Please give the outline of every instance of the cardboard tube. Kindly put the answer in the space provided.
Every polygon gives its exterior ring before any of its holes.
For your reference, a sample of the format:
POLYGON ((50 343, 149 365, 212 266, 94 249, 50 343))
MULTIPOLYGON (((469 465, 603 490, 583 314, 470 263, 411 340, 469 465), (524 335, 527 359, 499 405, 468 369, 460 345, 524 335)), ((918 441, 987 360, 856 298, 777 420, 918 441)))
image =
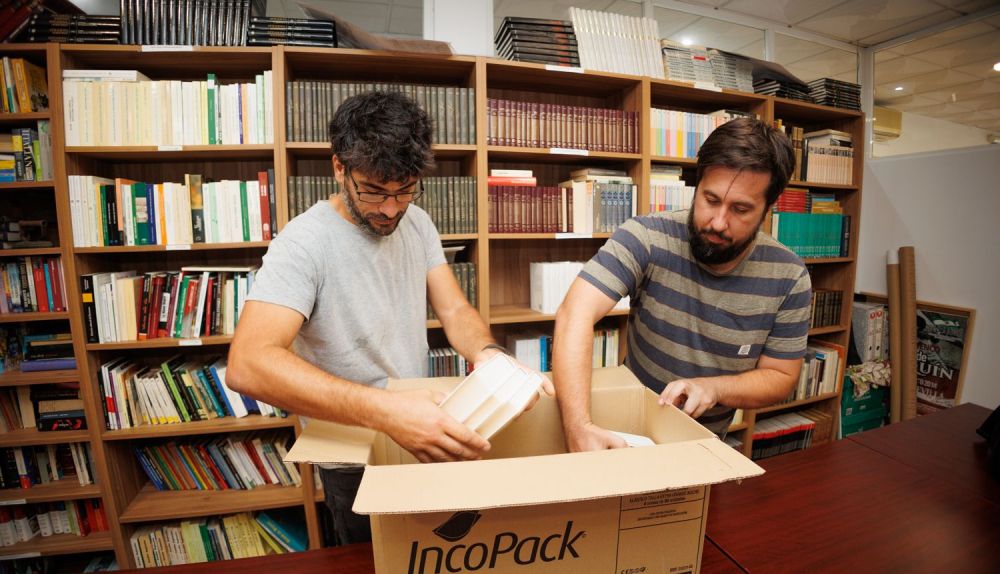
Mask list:
POLYGON ((915 253, 912 245, 899 248, 900 304, 901 313, 900 332, 902 337, 901 360, 901 372, 903 376, 901 408, 901 420, 909 420, 916 417, 917 391, 917 374, 916 370, 917 354, 916 323, 916 296, 915 253))
POLYGON ((901 349, 902 343, 900 327, 900 285, 898 252, 890 249, 887 253, 886 275, 887 283, 888 307, 888 315, 890 335, 889 342, 889 358, 891 375, 890 390, 890 423, 896 423, 901 420, 901 399, 902 395, 901 366, 901 349))

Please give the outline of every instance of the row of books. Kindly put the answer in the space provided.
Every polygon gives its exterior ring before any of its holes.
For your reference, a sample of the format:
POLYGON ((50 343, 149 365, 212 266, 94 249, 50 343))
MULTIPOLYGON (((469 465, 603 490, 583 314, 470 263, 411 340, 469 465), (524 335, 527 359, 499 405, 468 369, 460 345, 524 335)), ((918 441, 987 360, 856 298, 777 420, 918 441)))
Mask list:
POLYGON ((152 80, 136 70, 63 70, 63 91, 66 146, 148 146, 269 144, 274 142, 273 123, 272 73, 269 69, 255 75, 253 82, 221 84, 213 73, 202 81, 152 80))
MULTIPOLYGON (((458 262, 456 263, 449 263, 449 266, 455 276, 460 288, 472 307, 477 307, 478 302, 477 295, 477 285, 476 264, 472 262, 458 262)), ((428 301, 427 308, 427 314, 428 320, 435 320, 436 316, 428 301)))
POLYGON ((49 120, 37 120, 36 128, 26 127, 13 128, 9 134, 0 134, 0 182, 31 181, 48 181, 53 179, 51 125, 49 120))
POLYGON ((748 113, 731 110, 719 110, 706 114, 702 114, 677 110, 650 108, 651 116, 650 147, 652 155, 686 158, 695 158, 700 147, 711 133, 718 127, 731 120, 740 117, 751 117, 748 113))
POLYGON ((37 485, 44 485, 71 477, 75 477, 80 485, 94 484, 93 471, 93 462, 89 444, 85 443, 65 443, 40 446, 6 447, 0 449, 0 489, 9 489, 14 488, 29 489, 37 485))
POLYGON ((16 505, 9 507, 0 506, 0 546, 10 546, 30 541, 39 536, 45 538, 61 534, 70 534, 84 537, 90 533, 110 530, 102 501, 96 498, 92 499, 16 505))
POLYGON ((809 327, 814 328, 839 325, 843 302, 843 291, 826 289, 814 287, 812 293, 811 313, 809 327))
POLYGON ((332 194, 339 193, 340 187, 332 176, 289 176, 287 181, 288 205, 289 221, 304 212, 317 203, 326 200, 332 194))
MULTIPOLYGON (((530 309, 545 314, 554 314, 557 310, 573 282, 583 268, 584 262, 562 261, 558 262, 534 262, 529 264, 529 283, 530 309)), ((623 310, 629 308, 629 297, 626 296, 616 303, 613 310, 623 310)))
POLYGON ((0 314, 29 312, 63 312, 67 310, 66 294, 61 257, 33 256, 11 258, 4 263, 0 263, 0 279, 2 279, 3 293, 0 299, 0 314))
POLYGON ((564 105, 488 98, 487 103, 488 127, 487 144, 492 145, 538 148, 563 148, 607 152, 637 153, 639 146, 638 112, 614 109, 564 105))
POLYGON ((796 387, 784 402, 791 402, 825 394, 833 393, 837 390, 841 374, 840 365, 842 354, 841 350, 833 346, 817 342, 813 342, 808 345, 800 371, 796 387))
POLYGON ((489 233, 551 233, 572 231, 572 193, 567 193, 566 188, 523 186, 490 186, 488 192, 489 233))
MULTIPOLYGON (((540 372, 548 372, 552 370, 553 337, 549 334, 539 332, 509 333, 506 339, 506 346, 518 361, 540 372)), ((617 366, 619 362, 619 329, 598 329, 593 333, 592 366, 598 368, 617 366)))
POLYGON ((296 18, 251 16, 248 32, 247 45, 254 46, 265 46, 282 45, 327 47, 336 48, 338 44, 335 22, 296 18))
POLYGON ((433 132, 431 141, 442 144, 475 144, 475 89, 463 87, 393 83, 310 81, 287 81, 286 88, 286 104, 288 108, 286 119, 286 134, 289 141, 329 142, 329 123, 343 101, 352 96, 374 91, 399 92, 411 98, 431 117, 433 132))
POLYGON ((0 61, 0 107, 0 113, 18 113, 39 112, 48 110, 49 106, 46 70, 30 61, 23 58, 12 58, 5 56, 0 61))
POLYGON ((814 103, 859 111, 861 110, 860 99, 860 88, 859 84, 828 78, 819 78, 808 83, 811 97, 814 103))
MULTIPOLYGON (((49 371, 59 369, 75 369, 76 367, 72 352, 72 342, 69 333, 52 332, 51 327, 44 323, 33 325, 28 325, 23 324, 0 325, 0 373, 19 370, 25 372, 49 371)), ((43 394, 42 390, 49 387, 37 387, 31 390, 32 396, 43 394)))
POLYGON ((173 441, 162 444, 133 447, 133 451, 145 473, 157 490, 164 491, 195 490, 248 490, 267 485, 276 485, 293 487, 301 485, 301 478, 294 463, 285 463, 282 459, 287 453, 288 437, 271 432, 267 433, 233 434, 212 439, 180 442, 173 441))
MULTIPOLYGON (((36 429, 40 431, 79 430, 87 428, 83 404, 79 394, 79 383, 71 382, 42 385, 13 387, 0 391, 0 430, 36 429)), ((37 362, 56 367, 41 370, 56 370, 56 368, 75 368, 71 339, 68 332, 64 338, 49 340, 37 340, 29 342, 45 344, 40 352, 30 347, 25 351, 25 358, 19 365, 22 369, 37 362), (37 353, 40 357, 51 356, 44 358, 33 358, 33 353, 37 353)))
POLYGON ((571 21, 506 16, 499 26, 494 39, 495 53, 499 57, 511 60, 573 66, 579 66, 580 62, 577 49, 577 41, 571 21))
POLYGON ((443 348, 429 349, 427 357, 428 377, 464 377, 471 373, 473 369, 473 365, 464 359, 464 357, 451 347, 443 348))
POLYGON ((569 13, 577 39, 581 66, 586 69, 661 78, 665 76, 659 48, 659 34, 657 21, 652 18, 635 17, 612 13, 571 7, 569 13))
POLYGON ((827 213, 807 213, 775 212, 771 215, 771 235, 802 258, 844 257, 848 256, 848 250, 851 219, 850 215, 827 213))
POLYGON ((690 208, 694 200, 695 187, 687 184, 681 177, 682 168, 675 166, 653 166, 650 178, 649 212, 653 213, 686 209, 690 208))
POLYGON ((116 15, 58 14, 41 10, 31 16, 26 25, 17 36, 17 41, 32 43, 73 43, 118 44, 121 32, 121 17, 116 15))
POLYGON ((256 15, 263 15, 262 3, 243 0, 210 1, 206 0, 161 0, 155 3, 144 0, 121 0, 121 21, 120 40, 122 44, 240 46, 247 45, 247 30, 252 6, 256 15))
POLYGON ((793 180, 851 185, 853 181, 853 138, 851 134, 839 130, 827 129, 807 132, 801 127, 789 125, 779 119, 774 122, 776 126, 784 131, 792 142, 796 160, 796 166, 792 176, 793 180))
POLYGON ((816 421, 799 413, 791 412, 756 421, 753 434, 753 443, 751 459, 757 460, 811 447, 814 432, 816 428, 816 421))
POLYGON ((105 343, 170 337, 186 339, 212 335, 232 335, 256 271, 256 267, 182 267, 180 271, 155 271, 138 274, 135 270, 86 274, 80 276, 84 320, 87 340, 91 343, 105 343))
POLYGON ((194 360, 186 361, 180 356, 174 356, 159 364, 148 364, 120 358, 103 363, 98 374, 100 389, 104 398, 103 406, 106 428, 112 430, 148 425, 174 424, 230 416, 240 418, 253 414, 282 417, 286 414, 279 409, 236 392, 225 384, 226 359, 194 360))
POLYGON ((171 566, 305 551, 308 541, 301 517, 294 515, 294 511, 269 510, 255 513, 243 513, 210 518, 141 526, 131 535, 129 540, 136 567, 143 568, 171 566))
POLYGON ((68 176, 74 247, 163 245, 189 245, 193 243, 217 243, 263 241, 270 240, 274 233, 274 223, 277 219, 273 169, 257 172, 257 179, 247 181, 227 180, 208 182, 199 174, 185 174, 183 182, 146 183, 124 178, 111 179, 88 175, 68 176))

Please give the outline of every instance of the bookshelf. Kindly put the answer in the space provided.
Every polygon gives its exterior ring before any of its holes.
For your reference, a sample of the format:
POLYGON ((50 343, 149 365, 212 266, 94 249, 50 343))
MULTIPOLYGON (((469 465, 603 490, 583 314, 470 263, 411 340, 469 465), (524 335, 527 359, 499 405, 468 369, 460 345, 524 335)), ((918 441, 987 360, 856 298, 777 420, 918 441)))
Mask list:
MULTIPOLYGON (((0 201, 29 194, 53 213, 58 225, 58 247, 37 253, 63 257, 69 312, 41 317, 0 317, 2 323, 44 320, 68 323, 79 369, 44 373, 0 373, 0 388, 80 380, 90 428, 69 433, 9 432, 0 443, 21 445, 85 440, 92 447, 96 484, 85 487, 64 484, 0 493, 0 501, 101 498, 112 529, 85 537, 53 536, 3 550, 51 555, 112 550, 123 568, 135 565, 128 537, 139 528, 159 521, 201 518, 223 513, 293 507, 301 510, 312 549, 321 546, 320 506, 323 498, 309 466, 301 465, 302 487, 272 487, 233 491, 156 491, 131 452, 134 445, 190 437, 214 437, 253 430, 299 434, 299 419, 250 416, 106 431, 98 378, 101 364, 116 357, 158 362, 178 353, 194 359, 223 355, 232 337, 225 335, 100 343, 87 343, 78 279, 89 272, 175 270, 187 265, 235 266, 259 264, 269 242, 258 242, 116 247, 73 247, 68 176, 97 175, 151 182, 182 181, 184 173, 200 173, 216 178, 249 178, 260 169, 274 169, 278 227, 287 223, 289 211, 288 179, 295 176, 330 176, 329 145, 320 141, 291 141, 285 128, 289 109, 285 88, 292 82, 384 82, 475 89, 473 143, 434 143, 438 176, 476 176, 476 232, 442 236, 442 240, 464 244, 463 259, 476 264, 478 309, 502 343, 506 335, 530 330, 552 333, 554 317, 529 309, 528 265, 537 261, 587 261, 611 234, 489 233, 486 176, 491 168, 533 169, 540 185, 554 186, 580 167, 624 169, 638 185, 637 212, 648 213, 650 173, 658 165, 680 166, 687 181, 694 182, 694 159, 651 154, 650 107, 700 113, 729 108, 816 129, 832 128, 852 133, 855 142, 863 142, 864 116, 859 113, 740 92, 702 90, 674 82, 602 72, 568 73, 533 64, 463 56, 400 55, 345 49, 196 47, 182 54, 143 51, 139 46, 37 45, 6 44, 0 54, 28 57, 47 66, 52 113, 0 115, 0 128, 49 118, 53 125, 55 178, 47 182, 0 184, 0 201), (122 68, 138 69, 154 80, 193 80, 213 71, 224 82, 245 81, 265 69, 273 72, 274 142, 269 144, 174 146, 64 146, 61 75, 63 69, 122 68), (638 113, 637 152, 587 151, 488 145, 488 98, 538 103, 604 108, 638 113)), ((852 218, 849 256, 807 259, 814 286, 854 293, 863 152, 856 147, 852 185, 793 182, 789 185, 835 194, 852 218)), ((814 407, 838 416, 840 384, 835 392, 745 413, 743 421, 730 428, 750 454, 755 422, 776 413, 814 407)), ((851 311, 846 303, 836 325, 811 329, 810 338, 847 347, 851 311)), ((617 328, 624 334, 629 312, 615 310, 598 324, 597 329, 617 328)), ((439 321, 427 321, 430 348, 447 346, 439 321)), ((619 336, 619 357, 624 357, 626 336, 619 336)), ((0 258, 24 254, 2 251, 0 258)))

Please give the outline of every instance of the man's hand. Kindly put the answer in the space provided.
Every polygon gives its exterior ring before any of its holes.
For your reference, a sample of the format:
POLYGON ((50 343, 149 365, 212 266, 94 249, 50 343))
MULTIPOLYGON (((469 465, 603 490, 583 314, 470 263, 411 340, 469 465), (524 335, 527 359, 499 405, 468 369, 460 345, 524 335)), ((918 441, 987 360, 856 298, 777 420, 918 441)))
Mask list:
POLYGON ((718 392, 711 378, 695 378, 693 379, 680 379, 669 383, 661 394, 658 402, 661 406, 671 404, 681 409, 692 418, 698 418, 707 410, 718 403, 718 392))
POLYGON ((386 416, 380 429, 421 462, 441 462, 479 459, 490 449, 490 443, 444 412, 437 404, 443 397, 428 390, 387 393, 386 416))
POLYGON ((603 450, 628 447, 626 441, 617 435, 591 422, 572 430, 566 430, 566 435, 567 445, 570 452, 576 452, 596 450, 603 450))

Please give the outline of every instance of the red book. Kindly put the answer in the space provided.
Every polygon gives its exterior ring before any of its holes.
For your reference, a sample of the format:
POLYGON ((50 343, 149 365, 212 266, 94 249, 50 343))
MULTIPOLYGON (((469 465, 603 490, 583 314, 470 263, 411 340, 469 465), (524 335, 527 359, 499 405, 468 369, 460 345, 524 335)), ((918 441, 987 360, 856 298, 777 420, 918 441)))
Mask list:
POLYGON ((259 457, 254 446, 250 440, 245 440, 243 441, 239 441, 240 444, 248 454, 251 460, 263 479, 267 483, 272 483, 266 468, 263 462, 259 457))
POLYGON ((226 481, 224 476, 221 471, 217 466, 204 445, 198 444, 190 447, 195 450, 203 461, 206 467, 211 472, 219 486, 219 489, 226 490, 231 488, 226 481))
POLYGON ((207 336, 212 335, 211 329, 214 305, 215 304, 214 297, 215 287, 217 280, 215 276, 210 276, 206 288, 206 298, 203 313, 203 318, 201 330, 201 336, 207 336))
POLYGON ((49 312, 50 308, 48 302, 48 290, 46 286, 44 271, 43 266, 45 262, 37 258, 31 258, 32 276, 35 286, 36 296, 39 312, 49 312))
POLYGON ((160 310, 162 302, 163 289, 165 281, 165 276, 161 274, 156 274, 152 276, 148 310, 145 314, 146 328, 147 337, 151 339, 159 337, 158 327, 160 310))
POLYGON ((488 186, 537 186, 537 179, 534 177, 523 177, 501 176, 488 176, 488 186))
POLYGON ((272 238, 269 202, 269 189, 267 171, 258 172, 259 192, 259 196, 262 231, 262 238, 266 241, 272 238))

